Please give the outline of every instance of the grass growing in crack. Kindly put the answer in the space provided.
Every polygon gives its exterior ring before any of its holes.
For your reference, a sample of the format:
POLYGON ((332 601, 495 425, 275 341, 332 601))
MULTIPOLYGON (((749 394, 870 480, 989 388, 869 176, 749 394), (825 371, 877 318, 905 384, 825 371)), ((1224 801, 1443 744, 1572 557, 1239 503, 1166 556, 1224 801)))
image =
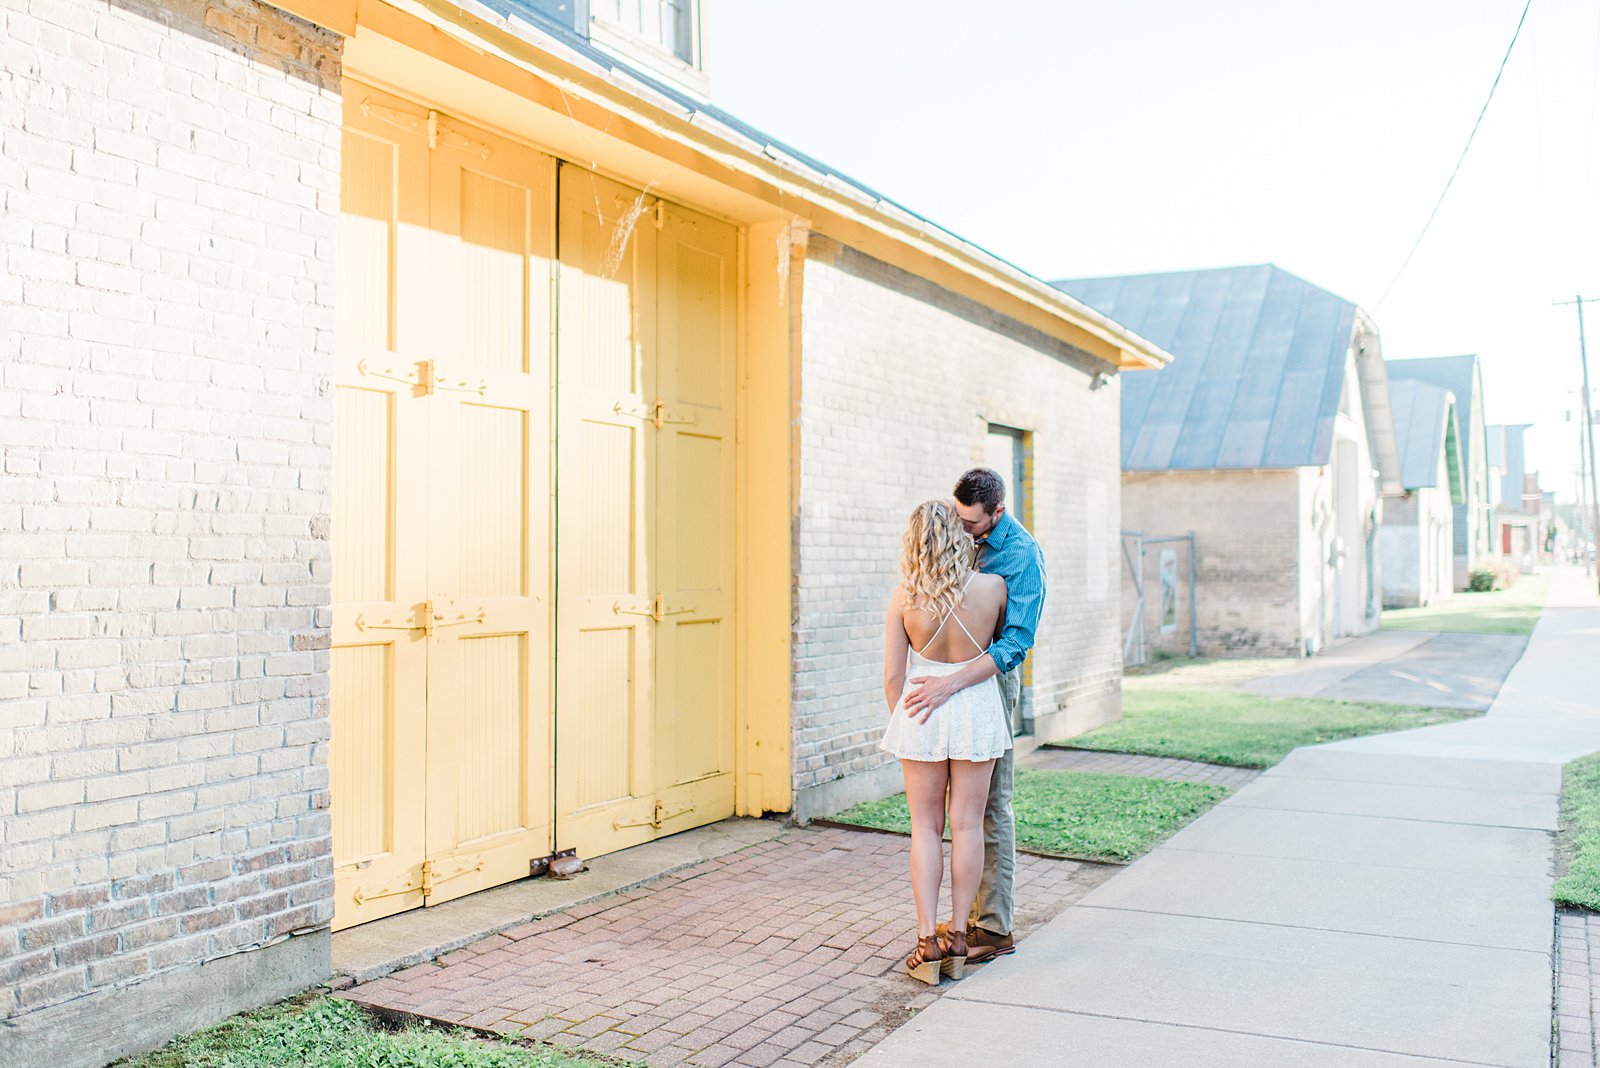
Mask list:
MULTIPOLYGON (((1110 774, 1032 769, 1017 769, 1014 802, 1018 846, 1072 858, 1123 862, 1136 858, 1230 793, 1226 787, 1110 774)), ((883 800, 859 804, 831 818, 837 822, 905 833, 911 830, 906 798, 903 793, 883 800)))
POLYGON ((354 1003, 313 995, 230 1018, 217 1025, 185 1035, 157 1051, 115 1064, 114 1068, 611 1068, 628 1062, 582 1056, 510 1042, 486 1039, 466 1030, 419 1024, 396 1030, 385 1029, 354 1003))
POLYGON ((1065 747, 1179 758, 1240 767, 1265 768, 1278 762, 1299 746, 1454 721, 1477 714, 1458 710, 1307 698, 1271 698, 1219 687, 1186 687, 1164 684, 1158 677, 1125 679, 1122 720, 1061 743, 1065 747))
POLYGON ((1566 871, 1552 887, 1552 899, 1558 903, 1600 911, 1600 754, 1594 754, 1565 764, 1561 801, 1561 827, 1558 837, 1559 852, 1566 864, 1566 871))

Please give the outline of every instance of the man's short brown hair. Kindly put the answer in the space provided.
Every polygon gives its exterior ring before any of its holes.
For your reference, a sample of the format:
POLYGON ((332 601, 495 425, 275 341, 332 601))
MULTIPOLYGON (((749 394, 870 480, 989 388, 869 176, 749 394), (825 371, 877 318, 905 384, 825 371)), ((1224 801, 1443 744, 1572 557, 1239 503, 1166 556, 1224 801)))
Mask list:
POLYGON ((981 504, 986 514, 992 515, 1005 500, 1005 484, 1001 477, 993 470, 981 466, 967 471, 957 481, 954 490, 955 499, 963 505, 981 504))

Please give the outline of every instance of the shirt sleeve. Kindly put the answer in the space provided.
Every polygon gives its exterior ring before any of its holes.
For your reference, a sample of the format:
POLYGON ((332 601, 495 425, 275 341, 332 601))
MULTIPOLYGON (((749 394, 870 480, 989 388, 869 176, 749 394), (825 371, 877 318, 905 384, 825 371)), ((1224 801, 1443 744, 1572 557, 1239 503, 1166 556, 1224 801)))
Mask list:
POLYGON ((1009 672, 1021 664, 1034 644, 1045 595, 1045 578, 1042 559, 1035 548, 1015 577, 1007 576, 1008 586, 1005 624, 999 637, 990 647, 990 655, 1001 673, 1009 672))

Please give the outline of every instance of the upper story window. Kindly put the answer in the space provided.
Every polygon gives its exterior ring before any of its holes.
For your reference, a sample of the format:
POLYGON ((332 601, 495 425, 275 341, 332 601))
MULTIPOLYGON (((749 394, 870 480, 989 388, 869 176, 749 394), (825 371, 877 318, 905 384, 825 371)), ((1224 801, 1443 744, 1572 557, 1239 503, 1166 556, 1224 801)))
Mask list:
POLYGON ((697 66, 695 3, 690 0, 590 0, 592 18, 635 36, 643 42, 692 66, 697 66))
POLYGON ((701 37, 701 0, 485 0, 491 8, 541 16, 577 33, 628 64, 703 99, 709 98, 709 82, 705 73, 701 37))
POLYGON ((709 97, 709 82, 705 74, 701 41, 701 0, 589 0, 591 40, 629 62, 667 80, 701 98, 709 97))

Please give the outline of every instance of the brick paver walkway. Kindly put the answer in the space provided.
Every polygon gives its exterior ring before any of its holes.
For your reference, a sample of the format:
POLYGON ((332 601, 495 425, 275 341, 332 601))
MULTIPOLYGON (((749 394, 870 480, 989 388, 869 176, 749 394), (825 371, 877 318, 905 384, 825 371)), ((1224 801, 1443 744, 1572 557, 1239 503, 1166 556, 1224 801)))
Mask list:
MULTIPOLYGON (((904 976, 900 962, 914 944, 915 925, 907 873, 909 838, 831 828, 793 829, 771 841, 663 877, 643 887, 548 916, 421 965, 354 988, 345 995, 359 1001, 443 1020, 646 1061, 654 1066, 842 1065, 858 1056, 940 994, 904 976)), ((1021 938, 1120 869, 1019 855, 1017 932, 1021 938)), ((1005 968, 1011 959, 1002 958, 983 967, 1005 968)))
POLYGON ((1596 1045, 1595 1022, 1600 1016, 1600 914, 1574 909, 1559 909, 1557 915, 1557 965, 1555 997, 1557 1054, 1551 1068, 1594 1068, 1596 1045))
POLYGON ((1108 752, 1042 747, 1027 755, 1019 762, 1022 767, 1108 773, 1230 786, 1241 786, 1262 775, 1261 769, 1239 768, 1180 759, 1108 752))

